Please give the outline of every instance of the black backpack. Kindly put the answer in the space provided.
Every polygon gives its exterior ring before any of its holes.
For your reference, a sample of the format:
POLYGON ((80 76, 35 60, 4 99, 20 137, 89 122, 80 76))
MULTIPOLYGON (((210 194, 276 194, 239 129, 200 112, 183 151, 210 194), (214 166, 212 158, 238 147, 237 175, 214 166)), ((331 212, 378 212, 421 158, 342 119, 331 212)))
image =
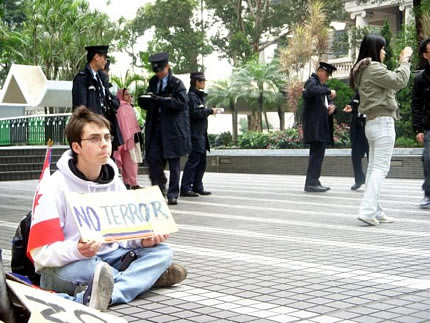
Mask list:
POLYGON ((12 242, 12 249, 11 266, 12 272, 18 274, 26 276, 30 279, 32 283, 38 286, 40 285, 40 275, 35 272, 35 268, 33 263, 27 256, 27 247, 31 224, 32 212, 30 211, 20 222, 12 242))

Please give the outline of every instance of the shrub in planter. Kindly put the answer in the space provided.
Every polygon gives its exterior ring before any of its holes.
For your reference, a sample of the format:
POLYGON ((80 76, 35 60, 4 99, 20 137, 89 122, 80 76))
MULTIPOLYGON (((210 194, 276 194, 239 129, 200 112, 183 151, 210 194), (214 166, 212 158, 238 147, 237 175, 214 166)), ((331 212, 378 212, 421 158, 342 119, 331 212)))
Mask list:
POLYGON ((348 124, 344 123, 338 124, 336 121, 334 124, 334 131, 333 135, 334 143, 334 147, 339 148, 343 148, 350 147, 351 143, 350 142, 350 127, 348 124))
POLYGON ((404 148, 421 147, 419 143, 414 139, 407 137, 398 137, 397 139, 396 137, 395 147, 404 148))

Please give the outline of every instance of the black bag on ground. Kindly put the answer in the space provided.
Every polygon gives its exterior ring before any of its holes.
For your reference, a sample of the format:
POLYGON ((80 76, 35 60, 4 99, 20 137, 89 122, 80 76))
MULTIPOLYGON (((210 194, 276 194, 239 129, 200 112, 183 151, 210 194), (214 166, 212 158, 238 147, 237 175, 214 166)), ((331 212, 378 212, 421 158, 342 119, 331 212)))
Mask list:
POLYGON ((31 225, 32 212, 30 211, 20 222, 12 242, 12 249, 11 266, 12 272, 18 274, 26 276, 30 279, 32 283, 38 286, 40 285, 40 275, 35 272, 35 268, 33 262, 26 256, 28 241, 31 225))

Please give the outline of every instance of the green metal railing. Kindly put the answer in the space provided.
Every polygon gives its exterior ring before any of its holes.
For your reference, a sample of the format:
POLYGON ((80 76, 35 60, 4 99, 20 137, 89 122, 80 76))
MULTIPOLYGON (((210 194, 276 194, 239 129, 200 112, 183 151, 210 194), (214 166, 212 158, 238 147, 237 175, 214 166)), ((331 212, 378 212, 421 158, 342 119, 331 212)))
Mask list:
POLYGON ((64 135, 64 130, 71 113, 68 114, 39 115, 31 116, 26 116, 10 118, 0 118, 0 146, 19 145, 43 145, 47 143, 48 139, 52 139, 55 144, 64 145, 68 143, 64 135))

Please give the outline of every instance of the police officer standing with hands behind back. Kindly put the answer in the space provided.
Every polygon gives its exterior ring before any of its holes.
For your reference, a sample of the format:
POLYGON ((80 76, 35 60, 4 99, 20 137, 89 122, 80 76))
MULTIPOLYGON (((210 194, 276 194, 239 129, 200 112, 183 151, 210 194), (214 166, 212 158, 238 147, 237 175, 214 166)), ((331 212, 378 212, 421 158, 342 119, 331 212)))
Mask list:
POLYGON ((109 46, 105 45, 89 46, 85 47, 87 51, 87 63, 84 69, 77 74, 73 80, 72 95, 72 100, 73 110, 83 105, 93 112, 104 116, 111 123, 111 134, 113 138, 112 143, 112 152, 116 150, 120 145, 124 144, 116 116, 116 112, 120 105, 119 101, 115 96, 111 94, 109 82, 106 76, 103 72, 108 61, 108 50, 109 46))
POLYGON ((167 179, 164 173, 164 168, 167 160, 169 164, 170 177, 167 195, 169 205, 176 205, 179 192, 180 168, 180 157, 189 153, 191 149, 189 117, 188 108, 188 100, 185 87, 181 80, 173 76, 169 65, 167 53, 158 53, 153 55, 149 58, 149 62, 151 62, 153 70, 156 74, 150 79, 147 94, 139 97, 139 106, 147 111, 145 131, 145 149, 146 153, 145 158, 149 167, 149 174, 152 185, 158 185, 165 195, 167 179))
POLYGON ((332 102, 336 95, 336 91, 329 88, 325 84, 331 75, 336 69, 333 65, 324 62, 320 62, 317 72, 312 74, 304 86, 303 95, 304 102, 303 115, 303 126, 304 140, 305 144, 310 144, 310 154, 304 191, 309 192, 326 192, 331 188, 323 186, 319 180, 322 164, 324 157, 326 145, 332 142, 332 115, 336 109, 332 102))

